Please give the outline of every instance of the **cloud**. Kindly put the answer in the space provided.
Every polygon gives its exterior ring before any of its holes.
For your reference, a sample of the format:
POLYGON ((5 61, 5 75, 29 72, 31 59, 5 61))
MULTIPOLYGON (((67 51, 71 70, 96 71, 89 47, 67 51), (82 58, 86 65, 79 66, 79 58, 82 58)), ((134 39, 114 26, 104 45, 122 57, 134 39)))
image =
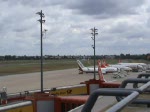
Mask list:
POLYGON ((95 1, 87 0, 80 0, 80 2, 72 0, 70 0, 66 3, 66 7, 74 10, 78 13, 87 15, 91 16, 95 16, 99 18, 105 18, 114 17, 122 15, 127 15, 138 14, 137 9, 140 6, 144 3, 144 0, 140 1, 142 0, 126 0, 122 1, 118 0, 93 0, 95 1))
POLYGON ((1 40, 0 43, 0 54, 3 55, 11 54, 14 55, 40 55, 40 24, 37 20, 41 18, 37 15, 35 13, 42 10, 45 15, 46 24, 45 22, 44 27, 48 30, 44 36, 43 42, 44 54, 51 55, 58 55, 56 54, 64 55, 68 55, 72 54, 74 55, 78 54, 85 55, 89 55, 93 54, 93 50, 91 46, 93 42, 91 38, 91 33, 90 28, 97 27, 99 35, 96 36, 96 54, 100 55, 103 54, 109 54, 132 53, 148 53, 150 48, 148 44, 150 40, 149 38, 150 32, 149 0, 128 0, 124 1, 118 0, 93 0, 95 1, 87 0, 82 0, 78 1, 74 0, 59 0, 55 1, 43 0, 44 1, 36 0, 12 0, 14 1, 6 0, 2 0, 0 6, 0 35, 1 40))

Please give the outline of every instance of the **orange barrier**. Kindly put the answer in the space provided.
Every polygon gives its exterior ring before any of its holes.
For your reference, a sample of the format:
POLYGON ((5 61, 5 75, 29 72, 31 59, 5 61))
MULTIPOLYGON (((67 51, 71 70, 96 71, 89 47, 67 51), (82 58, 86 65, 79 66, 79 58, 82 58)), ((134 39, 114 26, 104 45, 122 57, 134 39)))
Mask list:
POLYGON ((85 103, 87 100, 89 96, 88 95, 84 96, 86 95, 82 96, 83 95, 79 96, 71 96, 59 97, 55 97, 55 112, 66 112, 75 108, 85 103))
POLYGON ((99 88, 119 88, 120 84, 120 83, 111 82, 107 82, 100 80, 90 79, 90 80, 83 82, 82 83, 86 84, 87 88, 87 93, 90 94, 92 93, 90 91, 91 87, 89 86, 96 84, 94 85, 98 85, 98 86, 97 90, 99 88))

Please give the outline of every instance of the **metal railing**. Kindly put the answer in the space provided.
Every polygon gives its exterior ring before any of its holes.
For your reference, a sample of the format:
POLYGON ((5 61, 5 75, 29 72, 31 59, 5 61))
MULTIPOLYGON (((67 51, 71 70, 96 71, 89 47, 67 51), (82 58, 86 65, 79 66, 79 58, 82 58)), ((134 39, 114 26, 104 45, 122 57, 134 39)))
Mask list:
POLYGON ((133 92, 124 99, 122 100, 118 103, 106 111, 107 112, 119 112, 130 103, 139 96, 139 93, 135 91, 133 92))
POLYGON ((32 105, 32 101, 23 101, 25 102, 20 102, 15 104, 2 106, 0 108, 0 112, 3 111, 9 110, 14 108, 21 107, 25 106, 32 105))
POLYGON ((134 92, 136 91, 130 89, 129 91, 129 89, 125 89, 119 88, 120 89, 116 88, 108 88, 106 89, 98 89, 92 93, 87 101, 84 106, 81 112, 91 112, 92 109, 99 95, 100 97, 100 95, 107 96, 127 96, 133 93, 134 92))
POLYGON ((139 95, 145 92, 150 92, 148 88, 150 87, 150 79, 148 79, 146 78, 150 76, 147 76, 143 75, 139 75, 138 78, 130 79, 126 79, 128 80, 123 81, 120 87, 121 88, 112 88, 102 89, 98 89, 92 93, 82 109, 82 111, 80 112, 91 112, 92 109, 99 95, 100 97, 100 95, 107 96, 116 96, 116 99, 121 102, 116 104, 106 111, 109 112, 118 112, 123 109, 126 105, 131 104, 129 103, 143 104, 148 105, 146 106, 150 107, 150 100, 142 99, 136 99, 139 95), (128 83, 133 83, 133 87, 132 89, 125 89, 125 87, 126 87, 128 83), (135 86, 134 84, 138 84, 139 83, 143 83, 145 84, 138 88, 137 89, 137 85, 135 86), (146 79, 141 79, 143 78, 140 78, 144 76, 145 78, 146 79))

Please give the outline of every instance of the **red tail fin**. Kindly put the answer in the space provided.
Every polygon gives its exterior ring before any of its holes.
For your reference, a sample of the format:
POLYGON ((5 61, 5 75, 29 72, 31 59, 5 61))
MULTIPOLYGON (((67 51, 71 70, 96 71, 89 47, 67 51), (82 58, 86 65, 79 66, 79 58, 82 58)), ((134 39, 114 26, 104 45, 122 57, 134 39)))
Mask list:
POLYGON ((122 62, 120 58, 119 61, 120 64, 122 62))
POLYGON ((104 61, 104 59, 101 64, 101 68, 106 68, 104 61))
POLYGON ((98 71, 99 79, 104 82, 106 82, 106 80, 104 78, 101 68, 101 62, 102 61, 98 60, 98 71))
POLYGON ((106 67, 110 65, 108 64, 107 64, 105 59, 103 59, 103 63, 105 66, 106 67))

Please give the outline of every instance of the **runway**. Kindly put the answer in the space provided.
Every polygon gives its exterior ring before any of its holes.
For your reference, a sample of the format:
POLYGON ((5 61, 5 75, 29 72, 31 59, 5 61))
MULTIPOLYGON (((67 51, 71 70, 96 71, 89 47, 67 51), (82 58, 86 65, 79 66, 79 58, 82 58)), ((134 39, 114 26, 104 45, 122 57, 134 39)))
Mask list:
MULTIPOLYGON (((62 86, 66 86, 71 85, 80 84, 80 82, 83 82, 90 79, 93 79, 93 74, 78 74, 78 68, 73 68, 75 69, 69 69, 53 71, 48 71, 43 73, 43 87, 46 88, 52 88, 62 86)), ((36 72, 38 73, 19 74, 15 75, 1 76, 0 79, 0 88, 6 87, 7 89, 7 93, 12 93, 21 92, 25 91, 30 90, 40 89, 41 87, 41 77, 40 72, 36 72)), ((109 81, 111 80, 115 80, 116 79, 112 78, 112 74, 108 74, 110 75, 105 75, 105 79, 109 81)), ((96 75, 97 80, 98 79, 98 75, 96 75)), ((119 80, 124 80, 123 78, 119 80)), ((135 74, 134 76, 136 76, 135 74)))
MULTIPOLYGON (((31 90, 40 89, 41 87, 41 77, 40 72, 36 72, 38 73, 19 74, 15 75, 1 76, 0 79, 0 89, 4 87, 7 87, 7 92, 10 93, 23 92, 21 91, 31 90)), ((43 73, 43 87, 46 88, 51 88, 61 86, 73 85, 78 84, 81 82, 82 82, 91 78, 93 78, 93 76, 91 73, 90 75, 84 74, 78 74, 78 69, 76 68, 74 69, 69 69, 53 71, 48 71, 43 73)))

